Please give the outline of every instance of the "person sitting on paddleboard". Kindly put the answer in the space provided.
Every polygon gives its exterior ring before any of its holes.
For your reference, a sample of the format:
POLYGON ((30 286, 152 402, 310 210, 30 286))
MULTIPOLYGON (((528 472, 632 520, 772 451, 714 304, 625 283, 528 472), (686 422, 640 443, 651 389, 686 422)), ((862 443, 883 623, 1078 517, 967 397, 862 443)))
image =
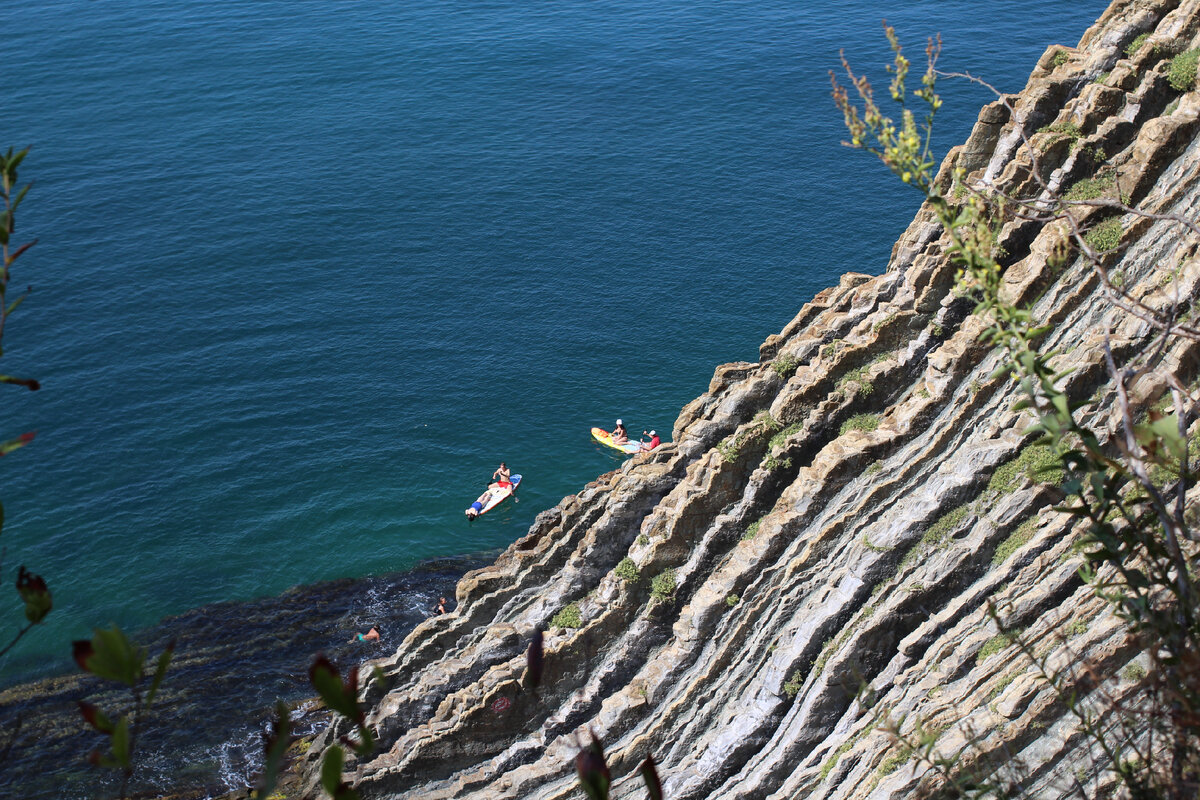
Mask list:
POLYGON ((612 437, 614 444, 623 444, 628 442, 628 434, 621 419, 617 419, 616 424, 612 433, 612 437))
POLYGON ((511 474, 505 463, 501 462, 500 466, 493 474, 492 479, 496 481, 499 488, 506 488, 511 486, 511 474))
MULTIPOLYGON (((661 440, 654 430, 650 430, 648 434, 651 438, 649 442, 639 442, 643 451, 651 451, 660 445, 661 440)), ((643 436, 647 435, 646 431, 643 431, 643 436)))

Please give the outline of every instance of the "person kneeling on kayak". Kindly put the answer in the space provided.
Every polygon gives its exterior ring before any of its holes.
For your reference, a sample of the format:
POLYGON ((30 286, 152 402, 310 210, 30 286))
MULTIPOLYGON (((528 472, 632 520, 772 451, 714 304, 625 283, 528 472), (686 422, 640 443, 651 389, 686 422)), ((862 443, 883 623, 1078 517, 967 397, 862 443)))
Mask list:
POLYGON ((612 433, 612 439, 615 444, 623 444, 628 442, 628 433, 621 419, 617 419, 616 424, 612 433))
POLYGON ((504 462, 501 462, 500 466, 493 474, 492 479, 498 483, 494 484, 499 488, 506 488, 511 486, 511 473, 504 462))

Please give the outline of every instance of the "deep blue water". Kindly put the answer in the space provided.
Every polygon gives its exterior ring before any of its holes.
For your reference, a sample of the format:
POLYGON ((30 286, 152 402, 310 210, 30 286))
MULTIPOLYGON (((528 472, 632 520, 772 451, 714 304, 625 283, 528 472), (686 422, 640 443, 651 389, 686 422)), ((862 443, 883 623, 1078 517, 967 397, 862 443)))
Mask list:
MULTIPOLYGON (((3 372, 40 378, 40 393, 4 387, 3 436, 37 429, 37 441, 1 462, 6 583, 21 563, 48 578, 56 610, 0 667, 0 684, 66 667, 70 641, 112 621, 134 630, 199 604, 272 595, 297 584, 406 569, 422 558, 501 547, 523 533, 537 513, 620 461, 591 442, 587 429, 623 416, 631 431, 669 431, 680 407, 705 389, 716 363, 756 359, 759 342, 785 325, 807 299, 848 270, 879 273, 917 201, 869 158, 841 147, 841 118, 829 99, 828 75, 840 50, 882 82, 888 55, 878 22, 886 15, 918 62, 925 35, 943 33, 945 68, 970 70, 1015 92, 1048 44, 1073 44, 1106 4, 1100 0, 924 0, 920 2, 475 2, 220 2, 5 0, 0 9, 5 42, 2 147, 34 145, 21 176, 36 183, 18 217, 18 237, 41 240, 15 267, 14 284, 35 287, 6 329, 3 372), (462 513, 501 459, 525 476, 519 499, 468 525, 462 513)), ((986 95, 973 87, 946 84, 940 149, 963 140, 986 95)), ((15 631, 20 614, 12 593, 4 627, 15 631)))

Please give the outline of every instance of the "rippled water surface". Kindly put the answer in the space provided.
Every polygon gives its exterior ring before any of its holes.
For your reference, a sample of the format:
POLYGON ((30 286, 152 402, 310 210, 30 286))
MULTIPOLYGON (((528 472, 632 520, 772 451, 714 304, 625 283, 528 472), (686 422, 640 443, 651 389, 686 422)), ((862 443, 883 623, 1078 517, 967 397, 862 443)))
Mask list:
MULTIPOLYGON (((6 581, 20 562, 46 577, 54 591, 55 613, 0 664, 0 685, 68 669, 69 640, 112 621, 135 630, 202 604, 275 595, 296 584, 401 571, 425 558, 499 548, 523 533, 537 513, 620 461, 590 440, 588 429, 623 417, 631 430, 669 432, 680 407, 705 389, 716 363, 756 358, 758 344, 843 271, 879 272, 917 202, 868 158, 840 147, 841 121, 829 98, 827 73, 840 51, 881 78, 888 55, 878 22, 886 15, 918 58, 926 34, 943 34, 945 68, 971 70, 1014 92, 1050 43, 1074 44, 1105 2, 1029 0, 811 3, 645 2, 220 2, 6 0, 0 7, 5 46, 2 146, 34 145, 21 176, 36 183, 19 215, 18 236, 40 241, 17 265, 13 282, 35 288, 6 329, 4 372, 41 378, 42 392, 5 389, 4 435, 37 429, 35 444, 2 460, 6 581), (502 459, 526 477, 518 497, 472 525, 461 514, 502 459)), ((941 149, 964 139, 986 92, 947 84, 941 149)))

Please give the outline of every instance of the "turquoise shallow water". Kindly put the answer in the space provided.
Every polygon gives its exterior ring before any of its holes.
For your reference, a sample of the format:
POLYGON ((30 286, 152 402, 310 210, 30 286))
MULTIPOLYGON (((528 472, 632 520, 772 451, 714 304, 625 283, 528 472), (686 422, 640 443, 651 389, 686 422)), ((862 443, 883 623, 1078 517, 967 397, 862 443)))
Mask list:
MULTIPOLYGON (((841 119, 829 100, 827 76, 843 47, 855 64, 880 70, 888 58, 878 22, 887 15, 917 57, 926 34, 943 33, 946 68, 972 70, 1015 92, 1049 43, 1074 43, 1106 3, 939 0, 829 4, 688 2, 432 3, 235 2, 212 4, 7 0, 0 11, 6 42, 3 145, 34 145, 22 176, 34 181, 17 232, 41 241, 18 265, 14 282, 35 288, 6 331, 4 372, 41 378, 41 392, 5 391, 4 434, 37 429, 35 444, 2 460, 8 572, 21 562, 48 578, 57 604, 51 618, 0 665, 0 685, 66 667, 70 640, 113 620, 132 630, 205 603, 273 595, 299 583, 404 570, 423 558, 498 548, 522 534, 537 513, 620 461, 590 440, 588 429, 622 416, 633 430, 669 431, 680 407, 704 390, 717 362, 756 358, 758 344, 845 270, 878 272, 917 203, 867 158, 839 147, 841 119), (525 476, 519 498, 468 526, 462 513, 501 459, 525 476)), ((964 138, 985 93, 948 84, 942 149, 964 138)))

